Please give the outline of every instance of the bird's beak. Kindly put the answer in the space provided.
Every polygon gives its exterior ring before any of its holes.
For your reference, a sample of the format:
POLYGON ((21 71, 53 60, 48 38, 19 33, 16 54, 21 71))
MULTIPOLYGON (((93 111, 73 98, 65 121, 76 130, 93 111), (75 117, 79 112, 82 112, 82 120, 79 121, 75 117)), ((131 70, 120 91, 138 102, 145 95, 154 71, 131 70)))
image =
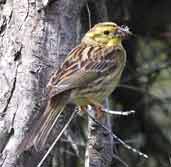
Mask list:
POLYGON ((118 26, 116 34, 122 38, 124 39, 131 35, 133 35, 131 31, 130 32, 129 27, 125 26, 118 26))

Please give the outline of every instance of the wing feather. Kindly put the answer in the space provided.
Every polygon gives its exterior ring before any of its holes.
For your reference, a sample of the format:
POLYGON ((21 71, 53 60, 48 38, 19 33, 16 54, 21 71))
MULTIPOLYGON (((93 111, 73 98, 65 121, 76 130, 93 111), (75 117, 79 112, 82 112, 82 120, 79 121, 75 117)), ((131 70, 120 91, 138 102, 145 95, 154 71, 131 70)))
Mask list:
POLYGON ((121 50, 121 48, 112 47, 108 48, 103 48, 99 46, 96 47, 92 46, 79 45, 79 46, 74 49, 74 50, 70 52, 60 69, 54 74, 48 84, 48 85, 50 92, 50 97, 52 97, 67 90, 85 86, 99 77, 99 75, 103 75, 104 73, 108 71, 112 68, 116 68, 117 66, 117 56, 116 52, 118 52, 118 49, 121 50))

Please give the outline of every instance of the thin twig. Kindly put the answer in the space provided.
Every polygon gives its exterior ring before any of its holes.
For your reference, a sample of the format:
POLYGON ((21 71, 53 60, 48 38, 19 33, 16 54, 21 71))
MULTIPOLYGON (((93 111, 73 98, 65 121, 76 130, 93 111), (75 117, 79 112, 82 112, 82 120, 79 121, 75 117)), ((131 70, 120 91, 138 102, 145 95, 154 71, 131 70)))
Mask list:
POLYGON ((169 155, 168 154, 169 158, 169 163, 171 166, 171 156, 169 155))
POLYGON ((118 87, 123 88, 130 89, 130 90, 138 92, 149 96, 153 99, 159 100, 159 101, 163 103, 167 103, 168 102, 164 99, 150 93, 144 89, 136 87, 136 86, 124 84, 119 84, 118 87))
POLYGON ((88 18, 89 28, 90 30, 92 26, 91 21, 91 12, 89 8, 88 1, 86 5, 86 6, 88 14, 88 18))
POLYGON ((72 134, 70 129, 70 133, 69 133, 67 129, 64 133, 65 137, 66 135, 67 141, 70 141, 68 142, 72 145, 71 146, 75 152, 75 153, 77 156, 78 158, 79 156, 79 150, 75 141, 74 140, 72 135, 71 134, 72 134))
MULTIPOLYGON (((114 110, 116 111, 108 109, 108 107, 106 108, 101 108, 102 111, 106 113, 116 115, 127 116, 134 113, 136 112, 134 110, 126 111, 118 111, 114 110)), ((87 108, 90 112, 92 109, 91 105, 88 105, 87 108)))
POLYGON ((128 167, 128 164, 117 155, 115 154, 112 156, 116 159, 126 167, 128 167))
POLYGON ((162 64, 158 67, 152 68, 151 69, 147 71, 148 70, 143 69, 143 66, 142 68, 143 65, 138 69, 136 73, 137 74, 135 74, 131 77, 124 80, 124 82, 127 82, 134 79, 139 78, 143 76, 147 76, 159 71, 160 71, 170 68, 171 63, 170 62, 168 63, 162 64), (140 73, 139 74, 140 71, 144 71, 140 73))
POLYGON ((51 146, 41 160, 37 166, 37 167, 41 167, 41 166, 47 157, 54 147, 62 135, 63 133, 69 125, 72 120, 76 114, 77 112, 78 111, 74 111, 70 117, 68 121, 65 125, 64 127, 59 134, 52 144, 51 146))
POLYGON ((127 116, 134 113, 136 112, 134 110, 126 111, 122 112, 124 111, 119 111, 109 110, 105 108, 103 108, 102 111, 104 111, 106 113, 117 115, 127 116))
POLYGON ((97 120, 93 117, 87 112, 88 116, 96 123, 105 129, 108 133, 112 135, 112 137, 118 141, 120 143, 126 148, 129 150, 130 150, 135 153, 139 155, 139 156, 143 156, 144 158, 148 158, 148 155, 145 154, 139 151, 125 143, 124 141, 117 136, 111 131, 106 127, 103 125, 97 120))

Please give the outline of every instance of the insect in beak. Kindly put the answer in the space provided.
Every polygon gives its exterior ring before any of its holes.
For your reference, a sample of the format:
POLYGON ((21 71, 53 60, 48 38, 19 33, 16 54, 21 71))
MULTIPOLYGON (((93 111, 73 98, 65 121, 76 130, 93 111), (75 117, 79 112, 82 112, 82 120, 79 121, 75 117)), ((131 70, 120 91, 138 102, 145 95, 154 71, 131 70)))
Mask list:
POLYGON ((128 26, 121 25, 123 26, 118 26, 117 31, 116 29, 115 35, 119 36, 120 37, 125 39, 126 38, 130 35, 133 35, 131 31, 130 31, 128 26))

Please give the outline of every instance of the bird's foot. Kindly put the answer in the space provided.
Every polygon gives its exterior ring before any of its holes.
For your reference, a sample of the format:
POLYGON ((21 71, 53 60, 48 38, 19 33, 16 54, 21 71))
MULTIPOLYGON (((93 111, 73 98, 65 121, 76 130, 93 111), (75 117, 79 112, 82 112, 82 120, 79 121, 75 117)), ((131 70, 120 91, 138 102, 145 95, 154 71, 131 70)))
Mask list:
POLYGON ((78 106, 74 109, 79 112, 77 113, 81 116, 83 116, 83 114, 87 111, 87 107, 85 106, 78 106))
POLYGON ((88 111, 90 111, 94 110, 95 112, 95 117, 98 121, 99 120, 104 116, 103 106, 101 105, 95 105, 97 106, 93 105, 95 106, 89 105, 87 107, 88 111))

